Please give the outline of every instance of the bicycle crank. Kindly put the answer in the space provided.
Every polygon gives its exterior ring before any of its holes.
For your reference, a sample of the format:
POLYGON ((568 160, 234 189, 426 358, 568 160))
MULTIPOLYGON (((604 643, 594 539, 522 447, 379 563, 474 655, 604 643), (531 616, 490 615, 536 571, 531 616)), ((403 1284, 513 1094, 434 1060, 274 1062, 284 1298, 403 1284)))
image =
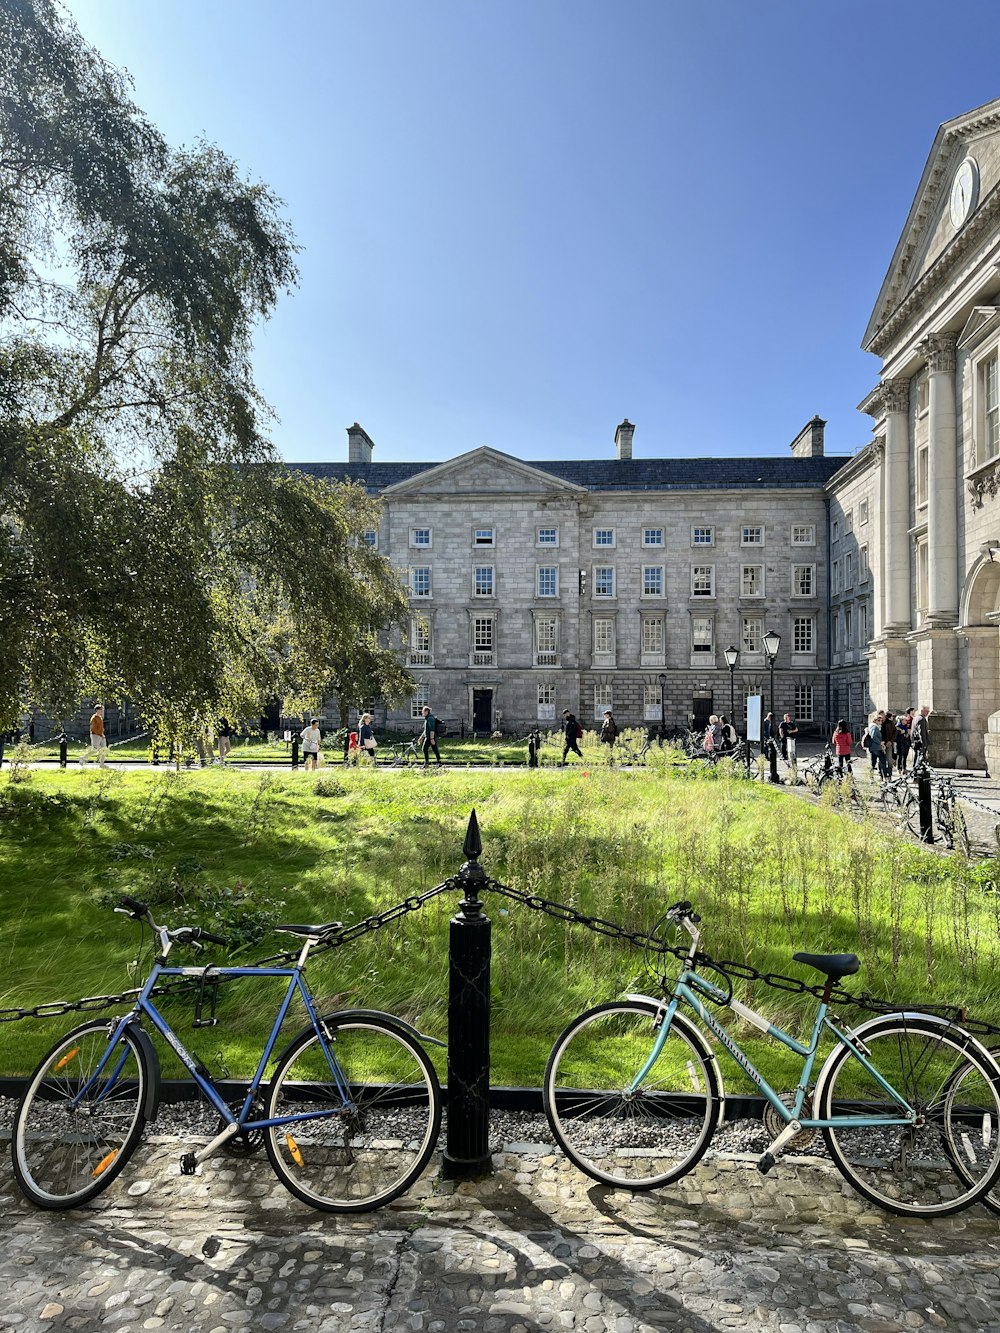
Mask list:
MULTIPOLYGON (((787 1123, 779 1114, 770 1103, 766 1103, 762 1118, 763 1126, 771 1141, 777 1138, 787 1123)), ((818 1132, 812 1128, 804 1128, 784 1145, 787 1150, 803 1150, 811 1146, 818 1132)), ((812 1117, 812 1098, 806 1095, 799 1113, 799 1119, 807 1119, 812 1117)), ((791 1110, 794 1104, 794 1093, 779 1094, 780 1101, 791 1110)))

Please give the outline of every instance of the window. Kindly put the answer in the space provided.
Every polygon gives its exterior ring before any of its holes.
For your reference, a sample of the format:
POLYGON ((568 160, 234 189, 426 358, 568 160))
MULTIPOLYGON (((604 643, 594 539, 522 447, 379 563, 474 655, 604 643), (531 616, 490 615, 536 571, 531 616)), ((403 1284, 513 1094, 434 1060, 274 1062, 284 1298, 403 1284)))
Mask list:
POLYGON ((801 597, 812 597, 815 593, 815 565, 799 565, 792 565, 792 596, 801 597))
POLYGON ((662 616, 644 616, 642 620, 641 639, 641 651, 644 658, 649 657, 662 659, 664 651, 664 620, 662 616))
POLYGON ((745 546, 748 545, 764 545, 764 529, 762 526, 750 525, 744 525, 742 529, 741 544, 745 546))
POLYGON ((431 596, 431 567, 415 567, 410 569, 410 595, 414 598, 431 596))
POLYGON ((612 708, 612 686, 608 684, 594 684, 594 719, 601 719, 604 711, 612 708))
POLYGON ((980 446, 978 452, 978 461, 983 462, 997 456, 1000 451, 1000 385, 998 385, 998 359, 996 354, 979 365, 980 410, 979 414, 980 436, 980 446))
POLYGON ((538 527, 536 535, 536 543, 540 546, 548 546, 555 547, 559 545, 558 534, 558 528, 554 527, 538 527))
POLYGON ((714 566, 692 566, 691 595, 694 597, 714 597, 714 566))
POLYGON ((422 708, 430 705, 430 689, 428 684, 418 684, 413 695, 411 697, 411 719, 419 719, 421 716, 422 708))
POLYGON ((741 637, 742 653, 750 655, 760 655, 764 649, 762 643, 764 630, 763 619, 756 617, 741 617, 741 637))
POLYGON ((493 597, 495 592, 494 571, 494 566, 474 567, 474 592, 476 597, 493 597))
POLYGON ((545 615, 536 617, 534 622, 535 640, 535 666, 557 666, 559 662, 558 641, 558 617, 545 615))
POLYGON ((714 528, 710 526, 697 526, 692 528, 692 536, 691 540, 693 546, 710 546, 714 544, 714 528))
POLYGON ((408 666, 432 665, 431 643, 431 628, 430 623, 424 616, 415 616, 411 618, 408 655, 408 666))
POLYGON ((840 593, 840 560, 833 560, 831 568, 831 589, 834 594, 840 593))
POLYGON ((869 520, 869 502, 866 498, 859 502, 858 513, 858 517, 859 527, 867 524, 869 520))
POLYGON ((642 597, 662 597, 664 593, 664 566, 644 566, 642 573, 642 597))
POLYGON ((915 502, 918 507, 926 505, 928 501, 928 468, 929 446, 925 444, 917 449, 916 457, 915 502))
POLYGON ((552 566, 536 567, 536 588, 538 597, 556 597, 558 593, 558 567, 552 566))
POLYGON ((615 548, 615 530, 612 528, 595 528, 593 535, 593 544, 595 548, 615 548))
POLYGON ((849 605, 844 608, 844 651, 849 653, 853 651, 854 646, 853 637, 854 628, 853 621, 853 607, 849 605))
POLYGON ((642 532, 642 545, 645 547, 662 547, 664 544, 664 528, 644 528, 642 532))
POLYGON ((844 558, 844 585, 845 591, 853 588, 854 584, 853 561, 853 552, 847 552, 844 558))
POLYGON ((605 657, 613 655, 615 647, 614 638, 614 621, 609 618, 594 618, 593 625, 593 651, 595 655, 605 657))
POLYGON ((867 647, 869 634, 868 600, 863 600, 859 602, 858 615, 859 622, 858 626, 859 638, 859 646, 863 648, 867 647))
POLYGON ((428 528, 412 528, 410 531, 410 547, 430 548, 432 544, 432 530, 428 528))
POLYGON ((495 541, 495 534, 493 528, 478 528, 474 530, 473 539, 473 544, 477 546, 493 546, 495 541))
POLYGON ((838 519, 833 519, 831 527, 831 541, 836 543, 839 539, 840 533, 840 525, 838 519))
POLYGON ((791 544, 794 546, 811 546, 815 545, 815 525, 811 524, 793 524, 791 531, 791 544))
POLYGON ((615 572, 614 567, 607 567, 603 566, 594 568, 594 596, 610 598, 615 596, 615 572))
POLYGON ((647 683, 644 686, 644 706, 643 715, 645 721, 660 721, 662 717, 661 690, 659 685, 647 683))
POLYGON ((840 651, 840 616, 839 612, 834 612, 832 619, 832 652, 837 655, 840 651))
POLYGON ((362 535, 362 541, 364 545, 372 548, 377 549, 378 545, 378 535, 376 529, 365 529, 362 535))
POLYGON ((708 658, 714 654, 714 622, 711 617, 692 617, 692 654, 697 657, 708 658))
POLYGON ((472 620, 472 666, 495 666, 494 631, 495 622, 493 616, 475 616, 472 620))
POLYGON ((863 584, 867 582, 869 578, 868 546, 865 544, 860 547, 859 554, 859 583, 863 584))
POLYGON ((793 621, 793 652, 797 654, 811 654, 815 652, 814 631, 814 617, 795 617, 793 621))
POLYGON ((757 565, 744 565, 741 572, 741 596, 747 598, 754 598, 763 596, 764 591, 763 566, 757 565))
POLYGON ((537 698, 537 720, 542 721, 555 720, 556 714, 556 688, 554 684, 539 684, 537 698))
POLYGON ((844 529, 845 535, 852 533, 854 528, 853 515, 853 509, 850 509, 845 512, 844 519, 844 529))
POLYGON ((923 540, 917 545, 916 558, 916 599, 917 623, 922 624, 926 616, 928 605, 929 579, 928 560, 928 540, 923 540))
POLYGON ((795 685, 794 690, 794 709, 793 716, 797 722, 813 722, 813 687, 809 685, 795 685))

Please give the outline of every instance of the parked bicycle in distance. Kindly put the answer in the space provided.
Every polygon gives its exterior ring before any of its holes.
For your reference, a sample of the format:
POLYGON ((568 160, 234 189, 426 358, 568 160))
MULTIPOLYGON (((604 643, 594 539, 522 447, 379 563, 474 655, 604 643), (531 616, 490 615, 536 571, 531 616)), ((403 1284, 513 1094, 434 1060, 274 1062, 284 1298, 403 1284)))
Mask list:
POLYGON ((420 1176, 435 1149, 441 1118, 441 1096, 437 1076, 421 1043, 434 1042, 401 1020, 379 1011, 345 1010, 321 1016, 304 978, 309 952, 344 929, 339 921, 315 925, 286 924, 275 928, 302 941, 297 961, 289 967, 167 967, 173 945, 226 944, 224 939, 198 927, 170 928, 157 924, 145 903, 126 896, 115 909, 150 929, 159 951, 130 1011, 121 1018, 88 1020, 57 1043, 33 1072, 15 1115, 12 1137, 13 1173, 26 1197, 45 1209, 80 1207, 106 1188, 124 1169, 157 1112, 160 1090, 159 1060, 142 1020, 146 1019, 169 1044, 219 1118, 219 1130, 207 1145, 181 1155, 180 1173, 193 1175, 201 1162, 229 1144, 243 1155, 263 1146, 278 1179, 300 1200, 316 1209, 340 1213, 368 1212, 398 1197, 420 1176), (287 986, 255 1071, 239 1101, 232 1106, 157 1009, 152 998, 157 983, 168 977, 197 979, 204 986, 235 978, 286 978, 287 986), (275 1056, 273 1052, 293 999, 302 1000, 310 1022, 275 1056))
POLYGON ((544 1075, 543 1098, 548 1121, 559 1146, 580 1169, 606 1185, 639 1191, 665 1185, 686 1175, 703 1158, 723 1117, 725 1094, 717 1058, 699 1026, 680 1009, 684 1004, 748 1075, 766 1101, 764 1123, 772 1141, 757 1163, 762 1173, 772 1169, 782 1152, 822 1133, 828 1153, 845 1179, 862 1195, 887 1210, 906 1216, 946 1216, 986 1197, 1000 1176, 1000 1068, 977 1039, 955 1023, 923 1012, 889 1012, 850 1029, 828 1009, 833 987, 861 967, 856 955, 796 953, 794 959, 826 977, 808 1043, 798 1041, 700 973, 696 965, 723 971, 698 951, 700 918, 688 901, 672 906, 657 929, 685 932, 689 941, 677 980, 659 998, 637 994, 592 1008, 571 1022, 554 1044, 544 1075), (773 1087, 704 1000, 731 1011, 803 1059, 794 1094, 783 1095, 773 1087), (815 1080, 813 1073, 822 1037, 834 1044, 815 1080))

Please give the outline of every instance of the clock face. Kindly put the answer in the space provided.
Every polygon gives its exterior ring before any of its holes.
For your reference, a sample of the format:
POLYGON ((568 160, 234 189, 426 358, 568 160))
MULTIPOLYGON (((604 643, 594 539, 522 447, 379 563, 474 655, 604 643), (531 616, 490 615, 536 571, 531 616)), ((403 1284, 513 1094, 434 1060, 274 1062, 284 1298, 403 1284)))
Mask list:
POLYGON ((978 200, 979 176, 978 166, 974 158, 968 156, 960 165, 955 176, 950 197, 950 212, 952 224, 957 228, 962 226, 973 210, 978 200))

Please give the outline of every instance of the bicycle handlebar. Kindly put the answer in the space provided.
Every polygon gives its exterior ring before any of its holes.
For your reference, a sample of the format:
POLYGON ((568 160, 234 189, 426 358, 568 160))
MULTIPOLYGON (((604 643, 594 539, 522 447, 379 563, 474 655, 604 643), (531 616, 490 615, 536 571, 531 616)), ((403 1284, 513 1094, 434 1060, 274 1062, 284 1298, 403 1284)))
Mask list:
POLYGON ((150 908, 142 901, 126 895, 120 899, 120 903, 114 910, 119 913, 124 914, 137 921, 145 921, 154 929, 168 938, 184 943, 197 943, 202 941, 225 947, 229 945, 228 939, 201 927, 181 927, 171 931, 159 926, 153 918, 150 908))
POLYGON ((700 915, 695 912, 692 905, 689 901, 681 901, 671 906, 668 910, 668 915, 673 916, 684 917, 695 923, 702 921, 700 915))

